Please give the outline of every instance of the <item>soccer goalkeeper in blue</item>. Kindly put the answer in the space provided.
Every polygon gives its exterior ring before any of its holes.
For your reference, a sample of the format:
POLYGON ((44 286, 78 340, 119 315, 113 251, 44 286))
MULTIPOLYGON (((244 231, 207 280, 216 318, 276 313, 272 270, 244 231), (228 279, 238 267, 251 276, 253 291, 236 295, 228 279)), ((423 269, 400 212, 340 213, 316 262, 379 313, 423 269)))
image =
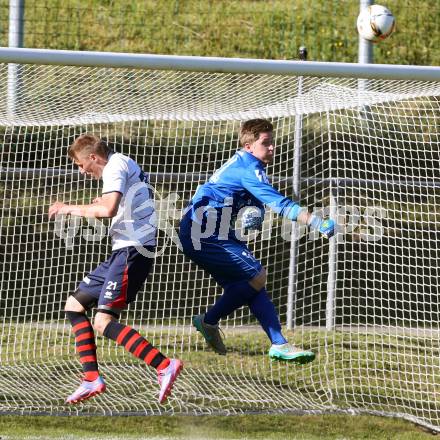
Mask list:
POLYGON ((223 288, 223 294, 207 312, 193 317, 193 324, 203 336, 208 344, 219 354, 225 355, 227 351, 219 330, 219 321, 244 305, 248 306, 253 315, 257 318, 270 340, 269 357, 303 364, 313 361, 315 354, 311 351, 305 350, 288 343, 282 333, 278 315, 265 287, 266 283, 266 270, 255 258, 245 244, 237 238, 234 228, 235 219, 242 208, 253 206, 255 209, 243 209, 242 223, 245 230, 257 229, 261 226, 264 215, 264 205, 290 220, 305 224, 328 238, 334 234, 335 222, 330 219, 324 219, 312 214, 305 208, 281 194, 271 186, 265 173, 265 167, 272 162, 274 154, 273 135, 273 126, 269 121, 262 119, 253 119, 242 124, 239 136, 242 149, 237 152, 219 169, 213 174, 209 181, 199 187, 189 205, 181 221, 179 235, 184 253, 194 262, 211 274, 223 288))

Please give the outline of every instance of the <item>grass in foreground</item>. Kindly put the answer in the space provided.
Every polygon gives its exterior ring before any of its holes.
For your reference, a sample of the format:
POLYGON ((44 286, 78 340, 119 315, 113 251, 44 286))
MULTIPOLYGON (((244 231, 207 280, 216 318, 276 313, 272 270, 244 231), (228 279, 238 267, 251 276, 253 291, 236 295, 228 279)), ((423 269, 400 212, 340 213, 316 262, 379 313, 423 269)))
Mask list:
MULTIPOLYGON (((337 332, 331 333, 309 330, 294 334, 286 333, 291 341, 313 349, 317 354, 316 361, 304 367, 290 366, 284 363, 271 362, 267 355, 267 341, 262 331, 249 334, 228 329, 226 341, 229 351, 228 357, 220 357, 206 350, 205 344, 196 334, 183 331, 162 331, 160 335, 142 330, 149 341, 163 340, 161 350, 168 353, 175 347, 185 347, 185 351, 179 354, 185 362, 185 370, 174 392, 175 398, 167 408, 157 408, 156 401, 157 385, 154 375, 147 376, 143 364, 134 360, 121 348, 100 338, 99 358, 108 387, 108 393, 78 409, 84 414, 104 411, 113 413, 132 412, 153 414, 164 411, 180 413, 195 407, 202 409, 204 413, 233 410, 250 412, 281 409, 287 401, 293 406, 296 399, 303 395, 310 408, 333 405, 341 409, 361 407, 367 409, 410 414, 435 425, 438 421, 437 412, 439 397, 436 391, 440 375, 440 371, 435 361, 439 349, 437 340, 409 335, 387 335, 337 332), (236 384, 240 384, 240 393, 236 392, 236 384)), ((19 382, 27 391, 24 395, 21 387, 6 388, 0 397, 5 409, 25 412, 35 410, 63 413, 71 410, 63 405, 64 399, 77 384, 71 379, 80 372, 79 364, 73 352, 72 341, 64 327, 35 329, 18 325, 9 327, 9 334, 2 339, 3 359, 0 371, 9 378, 5 383, 19 382), (22 359, 33 358, 31 362, 15 363, 13 355, 22 359), (40 388, 47 390, 43 395, 35 390, 40 388), (12 341, 22 341, 18 346, 12 341)))
POLYGON ((134 417, 100 417, 0 416, 0 436, 1 440, 48 439, 122 439, 126 440, 163 438, 170 439, 261 439, 342 440, 372 439, 377 440, 423 440, 434 439, 432 434, 406 421, 378 417, 334 415, 312 416, 265 415, 241 416, 168 416, 134 417))

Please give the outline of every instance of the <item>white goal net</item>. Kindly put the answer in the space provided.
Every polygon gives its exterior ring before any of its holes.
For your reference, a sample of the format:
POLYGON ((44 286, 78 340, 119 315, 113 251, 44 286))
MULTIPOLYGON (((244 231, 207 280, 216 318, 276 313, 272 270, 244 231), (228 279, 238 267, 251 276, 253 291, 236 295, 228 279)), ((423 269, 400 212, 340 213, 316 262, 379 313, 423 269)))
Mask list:
POLYGON ((440 343, 438 294, 440 250, 440 82, 304 77, 258 74, 184 72, 118 68, 18 65, 14 101, 8 93, 8 64, 0 64, 0 208, 0 281, 0 412, 32 414, 228 414, 250 412, 343 411, 398 415, 440 431, 440 343), (191 317, 207 310, 220 292, 214 281, 185 258, 175 243, 180 213, 198 186, 238 149, 237 131, 242 120, 258 117, 269 118, 275 124, 276 155, 267 172, 275 186, 292 199, 297 192, 303 205, 337 218, 341 230, 329 243, 303 229, 292 229, 291 223, 268 212, 261 233, 250 237, 250 246, 268 270, 268 289, 291 341, 317 352, 316 361, 303 367, 273 361, 268 358, 269 341, 246 307, 221 322, 229 355, 215 356, 191 325, 191 317), (100 184, 80 175, 65 153, 76 136, 87 131, 103 137, 117 151, 131 156, 149 173, 159 215, 159 255, 144 290, 120 320, 136 328, 165 354, 183 359, 185 367, 166 406, 157 404, 156 373, 107 338, 97 338, 98 358, 109 392, 78 406, 64 406, 64 399, 76 388, 81 371, 69 322, 64 319, 63 304, 81 279, 110 253, 106 222, 66 218, 48 222, 47 209, 56 199, 71 203, 87 203, 100 194, 100 184))

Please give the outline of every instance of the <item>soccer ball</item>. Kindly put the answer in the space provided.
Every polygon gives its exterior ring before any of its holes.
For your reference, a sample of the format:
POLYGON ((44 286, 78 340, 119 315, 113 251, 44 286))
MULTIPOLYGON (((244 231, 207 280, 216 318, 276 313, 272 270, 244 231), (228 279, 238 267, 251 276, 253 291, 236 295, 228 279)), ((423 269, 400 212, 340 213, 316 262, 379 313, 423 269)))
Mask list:
POLYGON ((357 28, 361 37, 374 43, 384 40, 391 35, 395 28, 395 19, 392 13, 386 7, 379 5, 371 5, 361 11, 357 20, 357 28))

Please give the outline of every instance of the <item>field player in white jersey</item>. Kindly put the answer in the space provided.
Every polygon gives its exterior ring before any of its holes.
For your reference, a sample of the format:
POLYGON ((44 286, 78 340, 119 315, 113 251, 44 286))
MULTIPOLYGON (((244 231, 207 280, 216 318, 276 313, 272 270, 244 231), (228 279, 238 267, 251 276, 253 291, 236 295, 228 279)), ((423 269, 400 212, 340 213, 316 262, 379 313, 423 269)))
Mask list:
POLYGON ((183 367, 183 363, 177 359, 170 359, 163 355, 135 330, 118 322, 119 315, 136 296, 152 268, 157 232, 154 222, 155 215, 148 179, 137 163, 127 156, 112 151, 102 139, 90 134, 83 134, 77 138, 69 148, 68 155, 79 168, 81 173, 103 181, 103 195, 87 205, 70 205, 60 202, 54 203, 49 209, 49 219, 59 214, 96 218, 113 218, 109 232, 113 245, 110 257, 84 278, 79 284, 78 288, 66 301, 65 312, 72 326, 75 337, 76 350, 83 368, 84 376, 80 386, 67 398, 66 403, 72 404, 80 402, 105 391, 106 386, 99 372, 96 351, 94 329, 100 334, 113 340, 135 356, 157 370, 160 389, 159 394, 159 403, 164 402, 170 393, 175 380, 183 367), (96 305, 97 309, 93 326, 85 313, 96 305))

